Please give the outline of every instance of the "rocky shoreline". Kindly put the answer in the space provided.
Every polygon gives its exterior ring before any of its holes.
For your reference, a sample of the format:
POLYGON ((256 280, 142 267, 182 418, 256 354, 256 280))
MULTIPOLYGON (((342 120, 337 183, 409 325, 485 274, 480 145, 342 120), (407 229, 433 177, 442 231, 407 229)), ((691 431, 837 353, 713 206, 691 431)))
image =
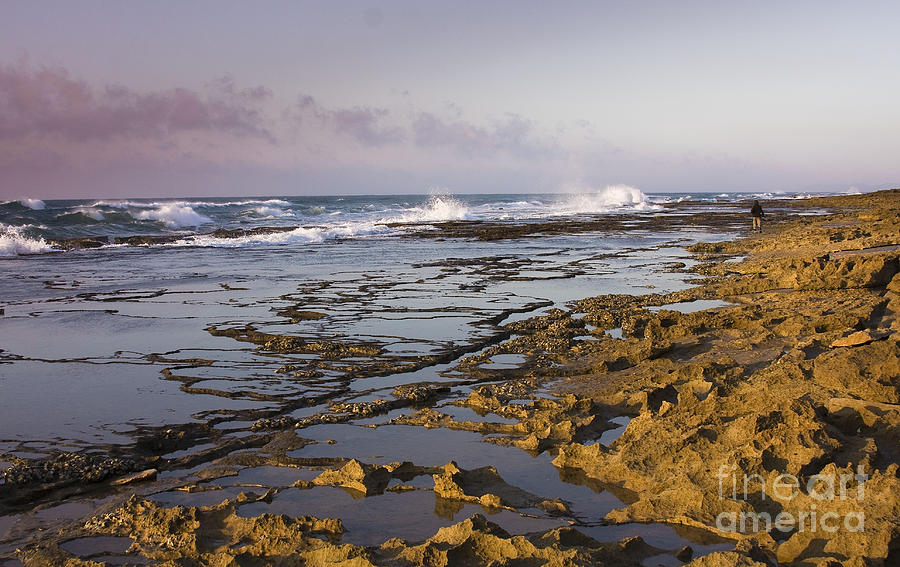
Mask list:
MULTIPOLYGON (((169 565, 625 565, 688 564, 694 566, 825 565, 888 566, 900 563, 900 319, 900 190, 866 195, 815 199, 794 206, 838 210, 827 216, 784 218, 765 227, 765 233, 728 242, 694 245, 696 287, 670 294, 596 296, 506 326, 509 338, 457 362, 454 371, 486 382, 462 398, 449 398, 446 386, 429 384, 395 389, 394 400, 332 405, 330 411, 300 418, 260 419, 241 440, 167 463, 158 456, 179 448, 186 431, 162 431, 144 442, 142 455, 79 458, 62 455, 52 462, 10 461, 0 493, 6 505, 34 496, 53 499, 87 489, 108 499, 90 518, 36 535, 14 554, 24 565, 98 565, 107 560, 68 551, 65 543, 85 538, 119 538, 128 550, 118 558, 169 565), (606 514, 603 524, 656 523, 684 526, 735 545, 692 560, 692 549, 659 549, 638 537, 602 543, 577 530, 583 524, 566 500, 539 495, 510 484, 491 466, 467 470, 452 462, 438 468, 411 462, 375 464, 352 459, 302 459, 289 454, 312 441, 303 437, 306 428, 382 415, 399 408, 414 409, 384 424, 478 432, 487 442, 552 456, 561 476, 613 494, 624 504, 606 514), (343 543, 340 519, 262 514, 247 518, 238 513, 243 504, 269 502, 283 492, 337 485, 362 497, 422 489, 423 482, 439 502, 478 503, 487 513, 501 510, 561 519, 570 525, 527 535, 513 535, 481 514, 441 529, 424 541, 387 540, 380 547, 343 543), (208 491, 205 481, 237 475, 243 467, 266 466, 317 468, 316 477, 254 492, 251 488, 212 506, 163 506, 148 497, 163 490, 208 491), (203 464, 202 479, 156 478, 156 469, 184 469, 203 464), (514 368, 492 370, 484 362, 502 354, 522 357, 514 368), (597 440, 618 428, 622 435, 607 444, 597 440)), ((274 335, 244 329, 226 332, 269 351, 320 352, 330 345, 287 342, 274 335)), ((498 229, 456 224, 447 228, 481 238, 501 237, 498 229)), ((337 356, 366 355, 362 346, 337 356)))
POLYGON ((723 299, 734 306, 686 314, 664 308, 652 313, 641 307, 653 298, 634 298, 635 307, 613 310, 600 298, 582 301, 579 307, 595 320, 620 327, 625 341, 659 353, 610 373, 610 355, 599 345, 577 357, 580 370, 557 385, 558 391, 587 395, 601 405, 623 404, 637 412, 622 436, 612 446, 571 444, 561 446, 555 465, 576 468, 605 485, 627 492, 629 506, 609 513, 610 521, 663 521, 697 526, 745 538, 785 565, 893 565, 900 560, 900 442, 900 319, 900 279, 897 275, 900 258, 900 192, 894 191, 859 197, 820 199, 812 202, 847 211, 815 219, 803 218, 780 225, 774 233, 713 245, 696 245, 693 250, 706 261, 695 270, 706 276, 683 299, 723 299), (765 524, 771 519, 770 531, 756 530, 749 520, 765 524))

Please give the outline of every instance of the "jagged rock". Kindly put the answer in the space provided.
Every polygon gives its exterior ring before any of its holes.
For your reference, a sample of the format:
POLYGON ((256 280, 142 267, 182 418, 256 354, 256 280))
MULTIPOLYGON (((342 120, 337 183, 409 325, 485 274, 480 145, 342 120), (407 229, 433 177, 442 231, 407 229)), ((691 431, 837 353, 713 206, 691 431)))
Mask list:
POLYGON ((696 559, 687 564, 687 567, 773 567, 769 563, 757 561, 745 555, 735 552, 715 552, 696 559))
POLYGON ((852 347, 864 345, 883 338, 887 335, 882 333, 866 329, 868 330, 857 331, 845 337, 836 340, 831 343, 831 348, 842 347, 852 347))
POLYGON ((385 467, 362 463, 353 459, 339 469, 325 471, 312 481, 317 485, 335 485, 354 490, 368 496, 383 493, 392 477, 392 472, 385 467))
POLYGON ((690 561, 693 556, 693 551, 692 547, 688 546, 684 546, 678 550, 675 555, 675 558, 682 562, 686 562, 690 561))
POLYGON ((157 475, 157 469, 146 469, 146 470, 130 475, 115 480, 110 484, 117 485, 124 485, 139 482, 155 480, 157 475))
POLYGON ((433 475, 435 494, 445 499, 466 501, 479 503, 488 507, 497 507, 504 506, 514 508, 525 508, 532 507, 543 501, 543 499, 509 484, 505 482, 494 467, 488 466, 470 470, 459 469, 455 462, 451 462, 443 467, 443 473, 433 475))
POLYGON ((470 518, 452 526, 441 528, 435 535, 419 545, 410 545, 398 539, 387 540, 377 552, 378 561, 389 565, 430 566, 441 566, 494 565, 498 566, 529 565, 552 565, 562 567, 584 567, 600 565, 613 565, 625 567, 638 567, 643 559, 660 554, 662 550, 649 546, 639 538, 630 538, 619 543, 605 544, 596 541, 571 528, 560 528, 529 536, 512 536, 500 527, 477 514, 470 518))

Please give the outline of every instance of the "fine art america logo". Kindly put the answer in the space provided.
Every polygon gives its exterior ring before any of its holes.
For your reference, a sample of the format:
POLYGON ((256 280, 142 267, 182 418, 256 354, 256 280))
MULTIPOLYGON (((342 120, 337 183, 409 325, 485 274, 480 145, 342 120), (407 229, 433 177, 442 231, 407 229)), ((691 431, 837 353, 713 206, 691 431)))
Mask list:
MULTIPOLYGON (((856 474, 819 474, 811 476, 805 484, 806 493, 813 502, 806 508, 793 513, 783 511, 773 516, 766 512, 721 512, 716 518, 716 527, 722 531, 748 533, 764 530, 768 532, 773 528, 785 533, 799 531, 834 533, 841 529, 852 532, 864 532, 865 517, 863 511, 851 511, 842 515, 836 512, 819 510, 815 502, 820 503, 855 500, 861 502, 865 497, 864 484, 869 477, 862 465, 858 465, 856 474), (855 479, 856 487, 850 486, 855 479)), ((717 476, 719 499, 748 500, 751 495, 755 498, 765 500, 769 498, 783 502, 792 501, 798 496, 803 485, 797 477, 791 474, 779 474, 770 482, 759 474, 744 474, 742 483, 738 481, 735 465, 721 465, 717 476)))

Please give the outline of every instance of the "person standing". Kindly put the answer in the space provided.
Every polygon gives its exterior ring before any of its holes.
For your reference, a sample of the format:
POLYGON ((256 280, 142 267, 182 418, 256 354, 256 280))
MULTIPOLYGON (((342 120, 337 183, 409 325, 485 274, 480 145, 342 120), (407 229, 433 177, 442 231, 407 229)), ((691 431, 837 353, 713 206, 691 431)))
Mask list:
POLYGON ((752 224, 752 230, 755 232, 761 232, 761 222, 764 215, 762 208, 758 200, 754 200, 751 210, 752 224))

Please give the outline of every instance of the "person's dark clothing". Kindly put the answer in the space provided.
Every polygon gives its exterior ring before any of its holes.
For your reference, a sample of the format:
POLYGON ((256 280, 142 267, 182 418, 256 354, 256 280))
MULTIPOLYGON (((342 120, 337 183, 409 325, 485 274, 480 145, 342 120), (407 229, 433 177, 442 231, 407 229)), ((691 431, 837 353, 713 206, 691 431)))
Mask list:
POLYGON ((761 205, 760 205, 757 200, 753 205, 751 209, 751 216, 756 217, 763 217, 764 215, 761 205))

